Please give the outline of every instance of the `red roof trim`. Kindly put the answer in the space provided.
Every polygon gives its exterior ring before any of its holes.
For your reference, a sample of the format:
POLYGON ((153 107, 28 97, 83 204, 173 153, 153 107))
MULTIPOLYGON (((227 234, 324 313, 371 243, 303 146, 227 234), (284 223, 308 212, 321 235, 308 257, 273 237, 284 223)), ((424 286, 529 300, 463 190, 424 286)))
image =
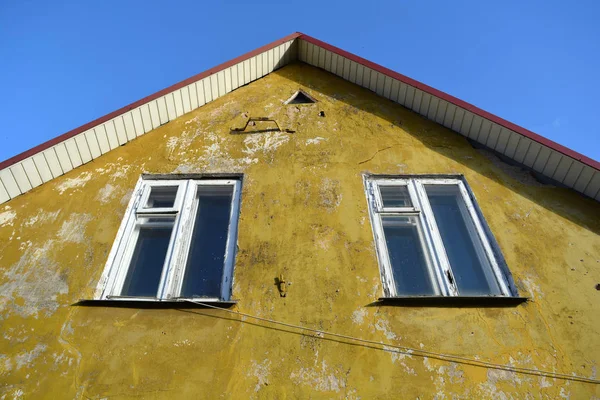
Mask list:
POLYGON ((90 122, 47 141, 39 145, 10 158, 0 163, 0 170, 4 169, 64 141, 131 110, 171 92, 179 89, 190 84, 252 57, 263 52, 271 49, 296 38, 303 34, 297 32, 283 38, 249 52, 245 54, 200 73, 148 96, 90 122))
POLYGON ((374 70, 395 79, 417 88, 427 93, 435 96, 493 122, 563 154, 579 161, 600 171, 600 162, 594 160, 586 156, 542 136, 479 108, 473 105, 448 94, 377 64, 307 35, 301 34, 301 39, 323 48, 374 70))
POLYGON ((252 57, 296 38, 304 40, 377 71, 392 78, 396 79, 480 116, 552 149, 577 160, 600 171, 600 162, 594 160, 564 146, 468 103, 448 94, 377 64, 307 35, 297 32, 261 47, 182 81, 119 109, 43 143, 35 147, 10 158, 0 163, 0 170, 4 169, 87 130, 173 91, 181 88, 252 57))

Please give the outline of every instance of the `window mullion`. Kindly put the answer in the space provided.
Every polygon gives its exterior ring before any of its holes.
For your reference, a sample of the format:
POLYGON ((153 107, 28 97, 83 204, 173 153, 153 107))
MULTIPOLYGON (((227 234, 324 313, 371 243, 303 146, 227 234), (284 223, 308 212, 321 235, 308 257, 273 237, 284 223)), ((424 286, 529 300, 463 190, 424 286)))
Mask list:
POLYGON ((493 251, 485 233, 478 214, 468 193, 463 182, 458 182, 459 190, 462 196, 468 212, 477 232, 477 235, 482 244, 487 257, 500 288, 503 294, 509 296, 511 293, 505 280, 502 272, 499 266, 493 251))
POLYGON ((226 300, 230 299, 232 287, 233 271, 237 242, 237 234, 238 216, 240 212, 240 206, 241 184, 240 180, 233 183, 233 190, 230 208, 230 215, 224 261, 224 265, 221 286, 221 299, 226 300))
POLYGON ((119 268, 116 274, 109 294, 112 296, 118 296, 121 294, 124 282, 126 278, 129 268, 129 264, 133 254, 139 235, 139 231, 137 221, 137 217, 134 215, 131 229, 128 234, 124 249, 119 264, 119 268))
POLYGON ((383 211, 383 201, 382 201, 378 185, 374 182, 372 181, 368 183, 369 196, 371 200, 370 201, 373 207, 373 211, 376 212, 381 212, 382 209, 383 211))
POLYGON ((191 211, 195 204, 195 190, 196 186, 193 180, 187 180, 183 185, 184 191, 181 201, 177 224, 174 229, 172 255, 163 275, 161 285, 161 292, 163 297, 167 299, 175 297, 179 297, 179 284, 182 278, 182 275, 185 269, 190 238, 192 230, 193 218, 194 213, 191 211))
POLYGON ((433 250, 432 256, 436 261, 436 276, 444 295, 457 296, 458 292, 451 268, 443 243, 440 232, 437 227, 433 213, 427 197, 425 189, 422 183, 415 181, 414 184, 422 210, 423 225, 429 234, 433 250))
POLYGON ((377 253, 381 267, 380 270, 384 295, 390 297, 396 296, 396 288, 394 280, 386 242, 383 230, 383 226, 379 209, 379 205, 377 201, 379 191, 375 182, 371 181, 367 185, 367 198, 370 211, 369 215, 373 229, 377 253))
POLYGON ((141 177, 137 183, 130 201, 126 210, 123 222, 120 226, 114 243, 109 254, 106 266, 103 275, 99 282, 96 293, 96 297, 106 298, 106 296, 114 295, 116 279, 123 272, 122 270, 127 268, 123 266, 122 260, 126 252, 127 245, 135 227, 135 214, 136 210, 139 205, 145 186, 141 177))
POLYGON ((373 214, 373 222, 375 229, 375 238, 377 246, 376 246, 380 255, 383 267, 382 271, 382 280, 385 293, 387 291, 386 296, 393 297, 397 296, 396 287, 393 271, 392 270, 391 261, 389 257, 389 250, 385 239, 385 235, 383 229, 383 223, 381 218, 381 214, 375 211, 373 214))

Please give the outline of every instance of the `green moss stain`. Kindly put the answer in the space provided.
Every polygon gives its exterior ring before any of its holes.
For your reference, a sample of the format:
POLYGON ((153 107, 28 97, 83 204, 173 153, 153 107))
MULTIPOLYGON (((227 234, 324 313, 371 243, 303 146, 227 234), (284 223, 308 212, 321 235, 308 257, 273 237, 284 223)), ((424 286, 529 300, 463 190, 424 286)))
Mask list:
POLYGON ((600 395, 598 386, 530 376, 354 345, 255 322, 210 309, 145 309, 72 306, 80 299, 92 297, 133 188, 141 173, 204 172, 244 172, 244 178, 233 294, 242 312, 367 339, 526 367, 595 377, 600 350, 600 322, 597 317, 598 292, 593 288, 600 280, 600 205, 565 189, 539 184, 490 155, 472 148, 464 138, 372 93, 312 67, 298 64, 286 67, 155 130, 0 207, 0 300, 2 332, 0 339, 0 395, 27 398, 352 398, 523 398, 528 396, 586 398, 600 395), (364 174, 464 173, 502 250, 522 295, 531 297, 531 303, 509 308, 442 308, 373 306, 382 291, 362 178, 364 174), (230 134, 230 128, 243 126, 248 116, 275 118, 282 128, 296 131, 292 134, 272 131, 273 125, 259 122, 243 134, 230 134), (312 105, 282 105, 299 87, 318 100, 312 105), (286 298, 280 297, 275 278, 283 274, 288 284, 286 298))

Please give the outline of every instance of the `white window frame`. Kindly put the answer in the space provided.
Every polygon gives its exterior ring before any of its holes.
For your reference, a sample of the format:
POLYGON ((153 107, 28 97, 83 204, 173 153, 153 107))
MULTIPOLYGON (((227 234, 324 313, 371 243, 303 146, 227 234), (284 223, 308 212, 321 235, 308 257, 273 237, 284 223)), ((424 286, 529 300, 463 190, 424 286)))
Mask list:
POLYGON ((473 296, 460 296, 450 263, 425 190, 425 185, 452 185, 457 186, 462 197, 461 212, 473 222, 473 227, 468 224, 469 233, 480 239, 483 246, 483 251, 478 251, 478 257, 485 257, 489 263, 493 276, 498 284, 501 294, 497 295, 490 294, 476 297, 517 297, 517 292, 501 252, 483 217, 467 184, 462 176, 422 176, 382 177, 365 175, 364 180, 370 216, 376 247, 385 297, 433 297, 437 296, 460 297, 475 297, 473 296), (429 272, 434 288, 435 295, 405 295, 397 293, 393 272, 383 229, 382 217, 387 215, 400 216, 415 216, 418 221, 417 227, 423 251, 429 259, 429 272), (407 186, 413 207, 384 207, 379 188, 383 186, 407 186))
POLYGON ((94 298, 98 300, 114 300, 155 302, 160 301, 183 301, 190 299, 179 296, 183 282, 198 207, 197 190, 200 186, 232 186, 232 198, 221 288, 220 298, 193 297, 204 302, 221 302, 230 300, 233 281, 233 274, 237 240, 237 233, 240 210, 241 188, 241 179, 227 178, 191 179, 187 178, 177 179, 164 179, 163 177, 141 176, 137 183, 112 247, 101 278, 97 286, 94 298), (137 219, 141 217, 174 217, 173 229, 162 272, 156 297, 124 296, 120 294, 129 269, 131 260, 137 241, 139 231, 137 219), (173 207, 165 208, 146 208, 151 189, 159 186, 179 186, 173 207))

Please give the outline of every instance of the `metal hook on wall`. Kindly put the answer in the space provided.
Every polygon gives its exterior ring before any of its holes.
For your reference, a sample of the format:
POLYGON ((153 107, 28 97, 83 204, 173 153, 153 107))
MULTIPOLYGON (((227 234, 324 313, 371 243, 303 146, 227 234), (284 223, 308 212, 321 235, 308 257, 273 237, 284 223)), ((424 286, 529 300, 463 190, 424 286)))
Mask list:
POLYGON ((281 132, 291 133, 295 133, 295 131, 290 129, 282 129, 276 120, 271 118, 265 117, 249 117, 245 124, 243 128, 230 128, 231 133, 241 132, 245 132, 247 128, 251 122, 273 122, 277 126, 277 130, 281 132))

